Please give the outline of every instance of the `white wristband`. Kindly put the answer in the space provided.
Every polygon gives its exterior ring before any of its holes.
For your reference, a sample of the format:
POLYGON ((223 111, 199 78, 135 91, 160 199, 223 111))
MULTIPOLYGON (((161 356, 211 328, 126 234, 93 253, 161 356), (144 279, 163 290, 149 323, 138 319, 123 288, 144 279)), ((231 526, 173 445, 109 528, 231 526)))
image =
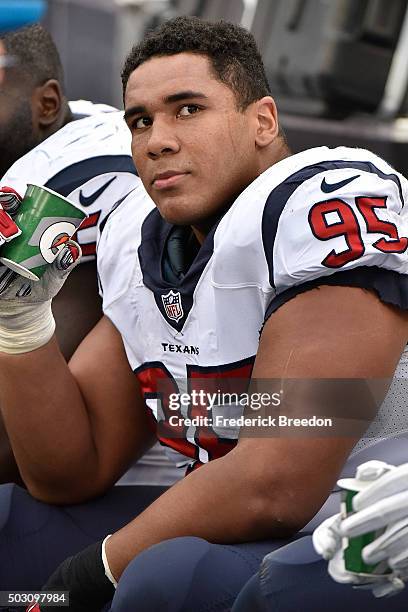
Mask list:
POLYGON ((55 330, 55 322, 52 314, 51 305, 51 300, 36 304, 21 305, 16 309, 7 313, 3 313, 0 319, 0 352, 11 354, 19 354, 32 351, 46 344, 51 338, 55 330))
POLYGON ((102 559, 105 571, 105 575, 110 581, 116 589, 117 587, 117 582, 114 577, 110 569, 105 549, 107 540, 111 537, 112 534, 110 534, 103 540, 102 547, 102 559))

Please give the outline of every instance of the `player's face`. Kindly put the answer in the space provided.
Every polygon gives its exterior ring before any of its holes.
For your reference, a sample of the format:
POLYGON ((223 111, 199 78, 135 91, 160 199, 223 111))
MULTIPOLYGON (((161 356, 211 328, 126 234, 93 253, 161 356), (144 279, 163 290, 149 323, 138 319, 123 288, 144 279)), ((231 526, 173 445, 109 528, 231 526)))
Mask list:
POLYGON ((14 162, 37 144, 37 139, 34 134, 31 104, 31 97, 23 87, 18 82, 14 70, 8 68, 3 79, 0 83, 0 179, 14 162))
POLYGON ((260 172, 255 143, 257 124, 253 104, 242 112, 237 108, 236 98, 232 90, 214 77, 209 59, 205 56, 189 53, 182 53, 177 55, 153 58, 143 64, 132 73, 128 82, 125 98, 126 120, 131 131, 133 159, 146 189, 165 219, 171 223, 196 226, 205 230, 212 222, 260 172))

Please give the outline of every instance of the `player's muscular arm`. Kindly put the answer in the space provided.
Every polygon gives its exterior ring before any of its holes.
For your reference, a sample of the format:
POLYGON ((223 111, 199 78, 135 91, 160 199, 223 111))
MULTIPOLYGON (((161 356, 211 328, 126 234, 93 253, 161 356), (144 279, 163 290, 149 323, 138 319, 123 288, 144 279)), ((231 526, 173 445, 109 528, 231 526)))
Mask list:
POLYGON ((61 503, 73 503, 94 496, 113 484, 135 458, 142 455, 152 442, 152 435, 148 427, 144 410, 139 408, 140 397, 138 384, 128 364, 120 335, 107 318, 102 318, 76 351, 68 367, 59 349, 55 338, 39 349, 18 355, 0 354, 0 398, 6 426, 23 479, 33 495, 48 502, 61 503))
POLYGON ((289 401, 282 400, 281 413, 290 417, 320 415, 333 416, 332 432, 325 431, 322 436, 312 434, 316 429, 309 428, 305 437, 297 430, 293 437, 272 437, 260 440, 243 437, 237 449, 245 449, 274 466, 275 478, 283 495, 276 496, 276 489, 270 489, 271 497, 269 504, 271 511, 282 518, 284 523, 302 526, 312 518, 327 498, 351 450, 368 426, 382 402, 408 339, 408 313, 380 301, 374 292, 358 288, 322 285, 318 288, 299 295, 273 314, 264 328, 253 373, 254 379, 280 379, 289 401))
MULTIPOLYGON (((71 357, 75 350, 86 335, 95 325, 102 316, 101 300, 98 293, 96 268, 95 261, 79 265, 68 278, 53 302, 53 312, 56 322, 56 334, 61 351, 67 360, 71 357)), ((0 409, 0 482, 16 482, 21 484, 21 478, 2 419, 0 409)))
MULTIPOLYGON (((237 542, 269 537, 282 537, 297 530, 307 523, 325 500, 347 456, 356 440, 352 438, 280 438, 269 436, 265 438, 242 438, 234 450, 225 456, 201 467, 165 493, 141 515, 107 541, 108 560, 114 575, 118 577, 131 559, 141 551, 162 540, 185 535, 195 535, 213 542, 237 542)), ((401 311, 385 305, 371 292, 355 288, 323 286, 298 296, 283 306, 269 319, 263 331, 253 375, 259 378, 338 378, 391 377, 408 337, 408 318, 401 311)))

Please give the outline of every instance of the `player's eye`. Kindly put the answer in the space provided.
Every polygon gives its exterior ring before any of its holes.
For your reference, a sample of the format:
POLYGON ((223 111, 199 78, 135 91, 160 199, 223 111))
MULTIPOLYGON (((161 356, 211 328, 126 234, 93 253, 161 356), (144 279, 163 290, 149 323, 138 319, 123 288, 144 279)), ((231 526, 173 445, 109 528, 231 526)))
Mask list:
POLYGON ((200 109, 201 108, 197 105, 193 104, 189 104, 181 107, 178 113, 178 116, 182 116, 183 117, 192 115, 197 113, 200 109))
POLYGON ((143 116, 133 121, 131 127, 136 130, 142 129, 148 127, 152 124, 152 120, 148 117, 147 116, 143 116))

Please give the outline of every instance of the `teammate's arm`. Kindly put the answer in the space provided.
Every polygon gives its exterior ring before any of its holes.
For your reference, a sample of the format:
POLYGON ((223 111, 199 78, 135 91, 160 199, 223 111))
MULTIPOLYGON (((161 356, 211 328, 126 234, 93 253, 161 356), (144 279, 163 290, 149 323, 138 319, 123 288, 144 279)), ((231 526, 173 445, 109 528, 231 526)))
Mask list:
MULTIPOLYGON (((60 349, 65 359, 69 360, 80 343, 99 320, 102 316, 102 310, 101 299, 98 294, 96 265, 94 261, 79 265, 68 278, 60 291, 53 301, 53 312, 56 323, 56 335, 60 349)), ((15 482, 19 484, 23 484, 3 422, 0 408, 0 483, 9 482, 15 482)))
POLYGON ((68 367, 55 339, 37 350, 17 355, 0 354, 0 398, 5 423, 23 479, 33 496, 51 503, 73 503, 84 500, 104 491, 117 480, 134 460, 143 454, 153 442, 153 436, 147 421, 146 411, 142 407, 137 380, 129 366, 120 335, 110 321, 104 317, 79 346, 68 367))
POLYGON ((56 323, 56 335, 61 351, 66 359, 70 359, 80 343, 102 317, 102 301, 98 292, 96 263, 92 261, 79 265, 70 275, 59 293, 53 300, 53 312, 56 323))
MULTIPOLYGON (((287 535, 296 531, 308 522, 326 499, 348 454, 356 441, 353 437, 334 438, 268 437, 264 438, 243 438, 229 454, 203 466, 166 492, 141 515, 109 539, 106 545, 108 560, 114 575, 117 579, 131 559, 146 548, 165 539, 188 535, 194 535, 215 542, 235 542, 287 535)), ((399 310, 384 304, 371 292, 356 288, 323 286, 298 296, 283 306, 267 321, 262 335, 253 375, 259 378, 383 378, 392 376, 408 335, 408 317, 399 310)), ((330 402, 330 397, 326 395, 324 402, 330 402)))

